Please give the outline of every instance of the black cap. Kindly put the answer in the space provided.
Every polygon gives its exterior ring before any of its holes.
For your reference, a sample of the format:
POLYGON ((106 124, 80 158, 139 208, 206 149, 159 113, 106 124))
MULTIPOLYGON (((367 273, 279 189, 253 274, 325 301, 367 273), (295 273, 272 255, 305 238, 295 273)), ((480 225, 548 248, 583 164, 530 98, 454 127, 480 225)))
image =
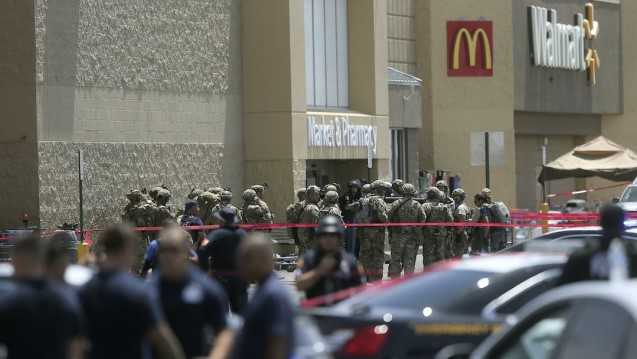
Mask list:
POLYGON ((316 235, 325 234, 333 234, 344 235, 344 226, 341 219, 335 216, 326 216, 322 218, 319 222, 319 226, 316 230, 316 235))
POLYGON ((231 208, 225 207, 215 213, 215 217, 219 220, 222 221, 224 225, 234 225, 238 224, 238 219, 234 212, 231 208))

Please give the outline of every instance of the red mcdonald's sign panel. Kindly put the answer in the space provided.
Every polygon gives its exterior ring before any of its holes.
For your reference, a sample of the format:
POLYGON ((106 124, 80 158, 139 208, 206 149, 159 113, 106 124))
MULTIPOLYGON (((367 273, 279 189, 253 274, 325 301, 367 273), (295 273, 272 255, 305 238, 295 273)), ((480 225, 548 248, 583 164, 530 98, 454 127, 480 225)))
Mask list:
POLYGON ((448 70, 448 76, 467 77, 489 77, 493 76, 493 25, 491 21, 447 21, 447 28, 448 70))

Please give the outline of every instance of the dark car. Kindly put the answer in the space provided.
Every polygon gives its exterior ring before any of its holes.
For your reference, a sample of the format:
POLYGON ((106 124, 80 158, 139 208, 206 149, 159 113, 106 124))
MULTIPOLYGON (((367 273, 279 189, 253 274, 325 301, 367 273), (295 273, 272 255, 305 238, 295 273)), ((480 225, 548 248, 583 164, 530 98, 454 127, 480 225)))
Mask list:
POLYGON ((423 273, 368 289, 331 307, 309 310, 335 351, 335 358, 433 358, 436 353, 445 347, 460 343, 478 344, 500 326, 506 318, 532 299, 555 286, 567 257, 560 255, 547 255, 527 253, 477 257, 459 261, 445 262, 433 266, 423 273))
MULTIPOLYGON (((549 232, 529 240, 523 241, 516 244, 501 251, 501 253, 533 251, 542 251, 547 248, 554 251, 560 251, 568 253, 585 245, 587 241, 599 239, 602 234, 601 227, 595 226, 588 226, 586 227, 579 227, 567 228, 549 232), (565 243, 564 249, 559 243, 565 243)), ((627 229, 624 234, 624 238, 637 241, 637 223, 633 220, 627 220, 626 225, 627 229)))
MULTIPOLYGON (((636 281, 615 283, 602 282, 577 284, 563 287, 547 293, 531 303, 521 311, 518 322, 506 328, 488 339, 470 356, 474 359, 548 358, 605 359, 618 359, 637 358, 637 285, 636 281)), ((456 358, 469 357, 467 353, 458 352, 451 355, 440 355, 439 358, 456 358)))

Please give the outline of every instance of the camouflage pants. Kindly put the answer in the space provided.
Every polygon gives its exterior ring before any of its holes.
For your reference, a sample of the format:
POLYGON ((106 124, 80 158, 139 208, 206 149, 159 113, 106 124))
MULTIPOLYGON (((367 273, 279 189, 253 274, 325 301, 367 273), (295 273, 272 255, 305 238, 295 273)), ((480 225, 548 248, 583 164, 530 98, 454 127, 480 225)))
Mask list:
POLYGON ((453 258, 460 257, 465 254, 466 250, 468 246, 468 236, 466 230, 457 230, 453 231, 453 235, 448 246, 450 252, 449 254, 449 258, 453 258))
POLYGON ((361 238, 359 260, 366 272, 368 281, 375 281, 383 278, 385 256, 384 252, 385 234, 385 228, 366 228, 361 231, 363 234, 361 238))
POLYGON ((472 252, 477 253, 483 253, 488 251, 488 246, 489 232, 487 228, 481 228, 477 227, 472 230, 471 244, 471 248, 472 252))
POLYGON ((299 255, 302 255, 306 251, 315 247, 314 234, 307 229, 302 229, 300 228, 298 232, 298 239, 299 255))
POLYGON ((392 278, 398 278, 403 270, 406 275, 414 272, 418 249, 420 242, 418 237, 412 233, 406 233, 401 235, 394 235, 390 240, 391 254, 391 258, 389 266, 389 276, 392 278))
POLYGON ((506 247, 506 230, 503 228, 493 228, 495 229, 491 229, 490 233, 491 239, 491 251, 494 252, 500 251, 506 247))
POLYGON ((446 228, 440 228, 436 227, 434 228, 427 228, 425 231, 425 237, 423 243, 423 266, 445 259, 445 255, 447 239, 447 232, 446 228))

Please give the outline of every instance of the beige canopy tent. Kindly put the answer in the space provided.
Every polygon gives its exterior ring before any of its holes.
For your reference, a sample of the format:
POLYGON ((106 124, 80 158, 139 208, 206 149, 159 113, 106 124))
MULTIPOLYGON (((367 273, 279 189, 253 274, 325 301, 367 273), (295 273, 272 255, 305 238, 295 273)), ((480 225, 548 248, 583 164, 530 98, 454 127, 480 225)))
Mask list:
POLYGON ((543 166, 539 179, 540 184, 546 181, 567 178, 599 177, 613 181, 633 181, 637 176, 637 154, 631 150, 615 143, 602 136, 601 136, 587 143, 577 147, 568 153, 549 163, 543 166))

